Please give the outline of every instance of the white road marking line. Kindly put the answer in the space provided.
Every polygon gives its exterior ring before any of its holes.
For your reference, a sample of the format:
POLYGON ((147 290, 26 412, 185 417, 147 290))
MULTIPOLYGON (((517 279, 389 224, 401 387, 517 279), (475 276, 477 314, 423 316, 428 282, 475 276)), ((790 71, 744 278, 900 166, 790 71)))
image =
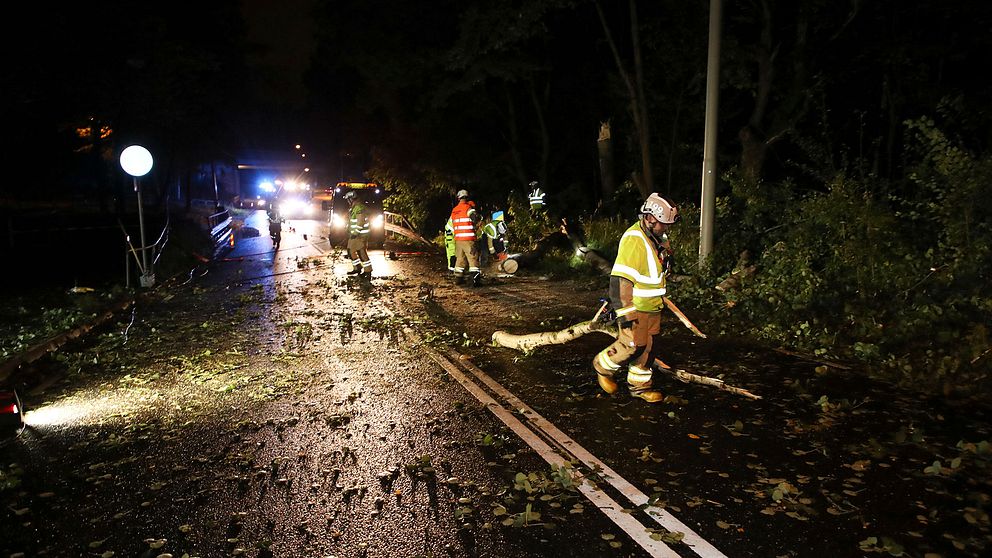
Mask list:
MULTIPOLYGON (((556 442, 563 450, 594 470, 598 467, 603 473, 603 478, 623 495, 637 508, 650 500, 645 494, 523 402, 459 353, 447 347, 450 356, 510 404, 527 416, 536 429, 556 442)), ((550 463, 555 464, 552 458, 565 462, 552 448, 456 368, 452 371, 453 364, 426 345, 422 345, 429 355, 451 374, 469 391, 543 457, 550 463), (546 456, 535 444, 543 446, 553 457, 546 456), (523 433, 509 423, 508 418, 516 423, 523 433)), ((649 516, 669 532, 683 532, 683 543, 701 558, 728 558, 724 554, 665 509, 658 506, 646 506, 646 510, 649 516)), ((647 529, 629 514, 620 511, 623 521, 629 519, 642 528, 636 537, 595 500, 587 495, 591 501, 637 542, 647 550, 641 542, 647 529)), ((420 337, 408 327, 404 327, 404 332, 420 342, 420 337)), ((652 547, 659 542, 646 537, 652 547)), ((615 504, 609 496, 602 492, 603 497, 615 504)), ((395 315, 391 310, 383 308, 388 315, 395 315)), ((662 543, 667 552, 675 552, 662 543)))
MULTIPOLYGON (((469 371, 514 408, 520 410, 530 423, 553 440, 565 450, 590 468, 601 468, 604 479, 622 494, 636 507, 646 504, 650 500, 646 495, 596 457, 494 380, 470 361, 464 359, 460 353, 448 347, 447 352, 450 358, 469 371)), ((727 558, 725 555, 662 507, 656 506, 648 506, 645 511, 660 525, 670 532, 680 532, 684 534, 683 542, 702 558, 727 558)))
MULTIPOLYGON (((470 379, 455 365, 426 345, 422 347, 428 355, 450 374, 468 391, 487 407, 496 416, 551 465, 562 466, 569 463, 550 446, 540 438, 517 418, 470 379)), ((647 528, 629 513, 625 513, 621 506, 600 489, 587 482, 578 482, 577 487, 593 504, 653 557, 666 558, 680 558, 679 554, 662 542, 650 538, 647 528)), ((409 335, 416 337, 415 333, 407 329, 409 335)))

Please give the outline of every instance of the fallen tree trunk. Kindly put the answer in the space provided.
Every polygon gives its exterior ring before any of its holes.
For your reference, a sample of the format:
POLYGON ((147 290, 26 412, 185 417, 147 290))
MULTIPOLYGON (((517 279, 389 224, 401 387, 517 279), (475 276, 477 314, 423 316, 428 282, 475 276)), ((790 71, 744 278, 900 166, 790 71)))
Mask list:
POLYGON ((585 245, 584 241, 575 233, 569 228, 566 220, 562 219, 561 231, 569 240, 574 250, 576 255, 602 273, 608 275, 612 272, 613 263, 609 261, 597 252, 585 245))
MULTIPOLYGON (((497 345, 528 353, 541 346, 555 344, 563 344, 593 332, 600 332, 610 335, 615 338, 618 334, 614 328, 596 320, 591 320, 576 324, 559 331, 531 333, 518 335, 499 330, 493 333, 492 340, 497 345)), ((654 364, 657 369, 668 372, 684 383, 694 383, 710 386, 725 391, 753 399, 761 399, 761 396, 752 393, 745 389, 728 385, 721 379, 690 373, 683 370, 673 369, 659 359, 655 359, 654 364)))
POLYGON ((560 231, 556 231, 537 240, 534 246, 530 251, 514 254, 510 258, 517 262, 520 266, 525 267, 533 266, 540 259, 553 247, 562 242, 563 237, 560 231))
POLYGON ((558 344, 564 344, 594 331, 600 331, 616 337, 615 333, 608 331, 601 322, 585 321, 559 331, 531 333, 518 335, 499 330, 493 333, 492 341, 501 346, 518 350, 529 354, 536 348, 547 345, 558 344))

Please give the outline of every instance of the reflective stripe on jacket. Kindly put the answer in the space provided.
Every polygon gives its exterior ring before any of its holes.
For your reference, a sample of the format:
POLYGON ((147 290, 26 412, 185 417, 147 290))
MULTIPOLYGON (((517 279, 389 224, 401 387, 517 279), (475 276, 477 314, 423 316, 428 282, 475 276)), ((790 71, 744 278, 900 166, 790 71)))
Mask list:
POLYGON ((460 201, 453 209, 451 213, 451 217, 454 233, 454 239, 457 241, 475 241, 477 238, 476 228, 471 216, 475 213, 474 202, 468 201, 460 201))
POLYGON ((644 231, 639 221, 626 230, 620 241, 618 252, 611 274, 627 279, 633 283, 632 306, 617 310, 617 315, 622 316, 634 310, 645 312, 660 312, 664 305, 662 297, 666 294, 666 286, 665 277, 657 248, 644 231))
POLYGON ((370 225, 366 206, 360 202, 356 202, 350 209, 350 220, 349 231, 352 236, 362 237, 366 237, 370 235, 370 225))
POLYGON ((543 206, 544 202, 545 193, 539 188, 530 192, 529 197, 529 202, 531 206, 539 207, 543 206))

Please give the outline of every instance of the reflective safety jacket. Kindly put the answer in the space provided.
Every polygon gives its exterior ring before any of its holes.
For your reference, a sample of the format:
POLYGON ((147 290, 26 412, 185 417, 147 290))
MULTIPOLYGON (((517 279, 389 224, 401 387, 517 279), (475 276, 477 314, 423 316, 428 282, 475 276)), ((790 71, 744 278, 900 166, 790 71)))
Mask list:
POLYGON ((528 196, 531 209, 542 209, 544 204, 544 200, 545 194, 541 188, 536 188, 530 192, 528 196))
POLYGON ((455 241, 475 241, 478 237, 473 217, 476 213, 474 201, 461 200, 453 209, 451 213, 451 219, 453 226, 455 241))
POLYGON ((451 218, 449 218, 444 229, 444 238, 446 255, 449 260, 455 255, 455 247, 453 223, 451 218))
POLYGON ((622 316, 636 310, 644 312, 660 312, 664 306, 663 297, 666 293, 665 275, 657 247, 641 227, 640 220, 626 230, 621 238, 616 259, 611 274, 633 282, 632 305, 617 310, 616 315, 622 316))
POLYGON ((490 238, 495 239, 505 234, 507 230, 506 225, 501 221, 497 222, 491 222, 486 224, 483 229, 484 234, 490 238))
POLYGON ((370 234, 370 223, 366 206, 361 201, 357 201, 350 207, 350 218, 349 233, 352 238, 367 238, 370 234))
POLYGON ((490 252, 503 252, 506 248, 505 235, 507 231, 506 224, 501 220, 487 223, 482 229, 487 241, 487 246, 490 252))

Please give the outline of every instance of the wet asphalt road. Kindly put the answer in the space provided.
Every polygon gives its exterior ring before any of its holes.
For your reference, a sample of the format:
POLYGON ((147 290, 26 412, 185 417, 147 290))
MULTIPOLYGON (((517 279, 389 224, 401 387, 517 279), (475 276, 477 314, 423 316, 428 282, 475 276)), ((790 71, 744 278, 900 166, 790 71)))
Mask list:
MULTIPOLYGON (((673 319, 667 321, 666 363, 696 373, 715 376, 764 396, 758 401, 661 376, 657 383, 669 399, 657 405, 599 392, 588 362, 611 339, 601 333, 525 355, 488 343, 496 328, 518 333, 559 329, 592 316, 605 281, 552 281, 522 272, 516 277, 494 277, 480 289, 455 287, 446 279, 440 256, 374 251, 372 283, 345 277, 350 262, 325 241, 326 233, 316 221, 289 221, 279 250, 273 254, 268 236, 243 236, 228 259, 158 289, 118 323, 39 364, 39 377, 63 378, 28 396, 32 428, 3 448, 2 472, 20 485, 4 490, 0 556, 160 556, 268 556, 645 556, 649 555, 579 494, 567 488, 544 461, 426 353, 455 349, 728 556, 864 556, 869 555, 982 556, 989 542, 989 414, 985 407, 930 401, 861 379, 857 373, 739 343, 727 335, 695 339, 673 319)), ((246 225, 266 231, 260 211, 246 225)), ((696 556, 684 545, 672 544, 678 556, 696 556)))

